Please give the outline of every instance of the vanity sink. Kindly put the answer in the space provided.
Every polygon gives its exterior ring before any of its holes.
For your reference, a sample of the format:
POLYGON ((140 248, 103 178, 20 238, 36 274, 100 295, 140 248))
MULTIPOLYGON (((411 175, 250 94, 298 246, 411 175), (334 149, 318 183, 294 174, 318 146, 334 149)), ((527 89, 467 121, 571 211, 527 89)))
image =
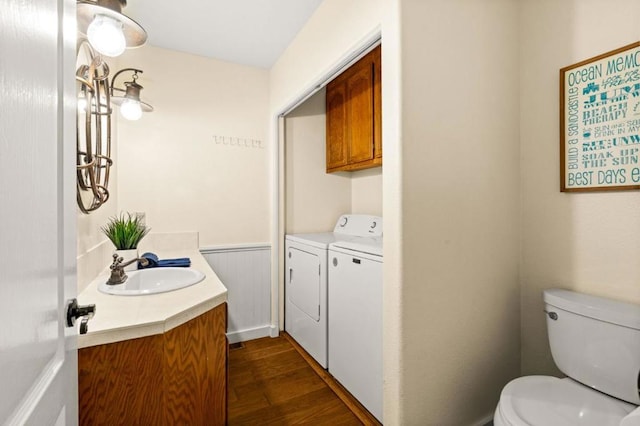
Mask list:
POLYGON ((98 290, 103 293, 126 296, 135 296, 162 293, 180 289, 193 285, 201 281, 205 278, 205 274, 195 269, 178 267, 162 267, 156 268, 144 269, 128 272, 128 278, 123 284, 113 285, 109 285, 103 282, 98 285, 98 290))

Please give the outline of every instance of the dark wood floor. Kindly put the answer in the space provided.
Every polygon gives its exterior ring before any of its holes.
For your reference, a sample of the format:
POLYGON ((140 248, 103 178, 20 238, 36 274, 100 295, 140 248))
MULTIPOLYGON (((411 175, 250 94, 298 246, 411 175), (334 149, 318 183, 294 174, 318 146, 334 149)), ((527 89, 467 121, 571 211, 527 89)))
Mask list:
POLYGON ((242 343, 244 347, 229 350, 228 425, 292 425, 301 424, 324 425, 363 425, 358 419, 315 371, 286 337, 282 336, 276 338, 264 338, 242 343))

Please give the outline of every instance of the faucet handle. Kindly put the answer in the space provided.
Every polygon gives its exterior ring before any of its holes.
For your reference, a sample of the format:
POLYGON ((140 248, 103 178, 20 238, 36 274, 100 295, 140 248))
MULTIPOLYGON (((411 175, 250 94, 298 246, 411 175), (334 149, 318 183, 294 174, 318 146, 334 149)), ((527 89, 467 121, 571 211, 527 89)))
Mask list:
POLYGON ((122 256, 121 258, 117 253, 114 253, 113 256, 113 262, 110 267, 111 270, 118 268, 123 261, 124 260, 122 256))

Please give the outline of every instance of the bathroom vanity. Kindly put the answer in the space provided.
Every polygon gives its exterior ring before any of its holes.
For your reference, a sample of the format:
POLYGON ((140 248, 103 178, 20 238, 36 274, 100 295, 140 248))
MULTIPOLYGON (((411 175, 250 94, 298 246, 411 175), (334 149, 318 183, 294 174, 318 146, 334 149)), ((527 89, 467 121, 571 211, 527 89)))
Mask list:
POLYGON ((184 424, 226 424, 227 398, 227 373, 226 306, 227 290, 197 250, 175 252, 159 252, 160 258, 191 257, 192 267, 207 275, 203 281, 186 288, 165 293, 137 296, 115 296, 99 292, 97 287, 109 274, 103 274, 93 281, 78 297, 80 304, 96 304, 96 314, 89 324, 89 332, 78 337, 79 424, 148 424, 161 425, 184 424))

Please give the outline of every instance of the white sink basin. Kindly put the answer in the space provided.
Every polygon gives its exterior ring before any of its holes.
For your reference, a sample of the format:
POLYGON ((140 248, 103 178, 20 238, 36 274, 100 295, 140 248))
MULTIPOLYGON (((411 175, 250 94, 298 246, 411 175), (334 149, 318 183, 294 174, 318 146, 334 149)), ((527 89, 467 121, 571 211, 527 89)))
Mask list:
POLYGON ((123 284, 115 285, 109 285, 105 282, 98 284, 98 291, 105 293, 115 295, 132 296, 153 294, 167 292, 187 287, 195 284, 201 281, 205 278, 205 274, 197 270, 191 268, 173 267, 158 267, 127 272, 128 278, 123 284))

